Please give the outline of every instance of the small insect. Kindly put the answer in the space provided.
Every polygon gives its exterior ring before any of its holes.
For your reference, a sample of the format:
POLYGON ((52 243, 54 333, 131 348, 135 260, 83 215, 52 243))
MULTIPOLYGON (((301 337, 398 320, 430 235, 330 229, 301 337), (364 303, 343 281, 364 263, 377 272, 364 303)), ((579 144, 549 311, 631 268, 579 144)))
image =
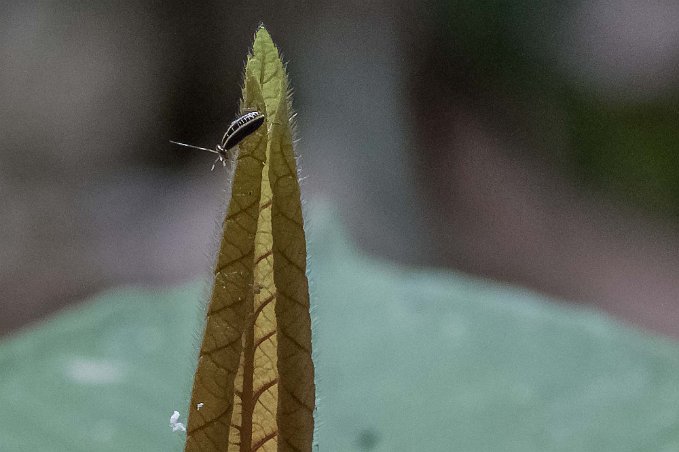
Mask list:
POLYGON ((227 157, 228 151, 236 146, 245 138, 257 130, 263 123, 265 118, 263 114, 257 111, 250 111, 241 115, 234 120, 227 129, 220 144, 217 144, 214 150, 174 141, 170 141, 171 143, 183 146, 206 151, 218 154, 217 158, 213 164, 212 171, 217 163, 221 161, 222 165, 226 167, 227 157))

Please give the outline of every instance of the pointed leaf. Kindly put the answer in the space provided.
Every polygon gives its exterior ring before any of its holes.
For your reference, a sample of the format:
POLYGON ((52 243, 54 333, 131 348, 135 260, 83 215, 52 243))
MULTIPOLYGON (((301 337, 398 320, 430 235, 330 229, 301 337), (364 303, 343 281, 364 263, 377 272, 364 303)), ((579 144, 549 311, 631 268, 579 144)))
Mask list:
POLYGON ((237 163, 230 207, 227 217, 204 340, 194 384, 187 436, 186 450, 246 452, 259 451, 311 451, 315 394, 311 356, 311 324, 309 314, 308 286, 305 274, 306 248, 302 225, 300 191, 297 184, 287 92, 286 73, 278 52, 265 28, 260 27, 246 66, 242 110, 254 108, 266 115, 266 126, 243 142, 237 163), (270 155, 275 155, 276 169, 269 167, 270 155))

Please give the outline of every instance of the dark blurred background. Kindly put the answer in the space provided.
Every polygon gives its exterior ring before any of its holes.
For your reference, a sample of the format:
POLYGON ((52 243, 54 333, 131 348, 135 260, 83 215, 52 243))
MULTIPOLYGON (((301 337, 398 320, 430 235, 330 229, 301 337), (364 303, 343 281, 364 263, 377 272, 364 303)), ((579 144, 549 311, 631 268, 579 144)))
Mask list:
POLYGON ((237 111, 243 63, 257 25, 263 21, 286 57, 295 95, 304 195, 310 203, 323 198, 337 207, 357 244, 368 253, 412 266, 449 268, 515 283, 603 310, 625 321, 679 338, 679 4, 669 0, 512 1, 233 2, 135 1, 109 2, 5 0, 0 7, 0 310, 0 335, 103 289, 123 284, 170 285, 209 273, 224 202, 225 172, 210 172, 211 155, 170 145, 170 139, 213 147, 237 111))

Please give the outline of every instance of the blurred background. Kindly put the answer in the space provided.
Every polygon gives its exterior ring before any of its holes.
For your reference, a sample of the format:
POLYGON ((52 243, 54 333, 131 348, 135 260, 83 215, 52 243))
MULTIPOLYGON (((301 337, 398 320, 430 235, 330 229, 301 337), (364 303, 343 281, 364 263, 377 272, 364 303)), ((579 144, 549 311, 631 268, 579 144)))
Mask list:
POLYGON ((170 145, 170 139, 212 148, 237 112, 243 63, 257 25, 263 22, 285 55, 295 95, 304 197, 311 202, 323 198, 337 207, 354 240, 366 253, 410 266, 448 268, 525 286, 599 309, 648 330, 679 338, 679 4, 670 0, 508 1, 245 2, 185 1, 61 2, 6 0, 0 6, 0 262, 0 334, 6 334, 107 287, 130 284, 162 286, 194 280, 210 271, 225 199, 226 175, 219 169, 211 173, 212 155, 170 145))

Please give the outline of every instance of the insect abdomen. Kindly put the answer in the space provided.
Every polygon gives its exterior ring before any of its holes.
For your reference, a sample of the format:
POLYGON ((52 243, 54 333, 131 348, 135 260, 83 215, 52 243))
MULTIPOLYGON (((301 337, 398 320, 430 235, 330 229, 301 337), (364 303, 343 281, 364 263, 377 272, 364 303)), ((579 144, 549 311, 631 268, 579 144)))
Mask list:
POLYGON ((246 137, 251 134, 263 124, 265 118, 263 114, 255 111, 246 113, 235 119, 228 128, 222 140, 222 147, 227 150, 232 148, 241 142, 246 137))

